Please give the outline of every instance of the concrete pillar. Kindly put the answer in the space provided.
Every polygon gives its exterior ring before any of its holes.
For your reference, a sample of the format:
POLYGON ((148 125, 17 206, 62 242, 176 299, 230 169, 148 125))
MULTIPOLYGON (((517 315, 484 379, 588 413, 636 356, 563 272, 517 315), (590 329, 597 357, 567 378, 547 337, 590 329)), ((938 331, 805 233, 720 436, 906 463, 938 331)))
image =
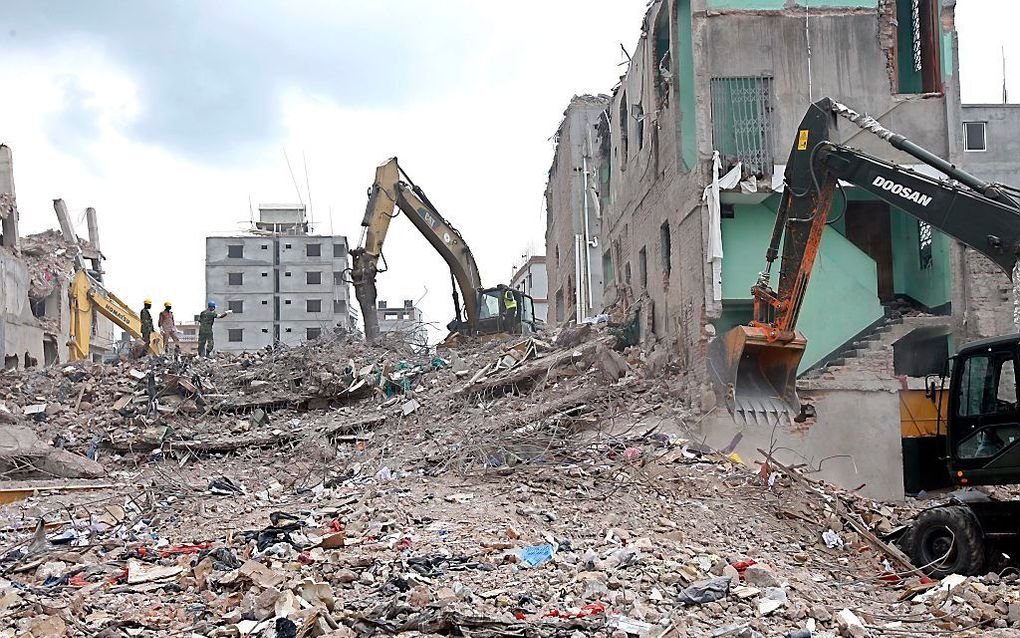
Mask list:
POLYGON ((53 199, 54 208, 64 239, 71 244, 77 249, 74 256, 76 268, 84 270, 85 265, 73 226, 65 204, 62 199, 53 199))
POLYGON ((92 269, 101 283, 103 281, 101 260, 102 261, 100 244, 96 211, 93 207, 89 207, 85 210, 88 229, 89 240, 97 254, 96 258, 92 259, 92 269))
POLYGON ((0 204, 8 204, 13 208, 2 222, 0 244, 7 247, 17 250, 19 245, 18 216, 14 185, 12 152, 8 146, 0 144, 0 198, 7 201, 0 204))
POLYGON ((88 207, 86 210, 86 216, 87 220, 89 241, 97 251, 101 251, 98 229, 96 210, 92 207, 88 207))

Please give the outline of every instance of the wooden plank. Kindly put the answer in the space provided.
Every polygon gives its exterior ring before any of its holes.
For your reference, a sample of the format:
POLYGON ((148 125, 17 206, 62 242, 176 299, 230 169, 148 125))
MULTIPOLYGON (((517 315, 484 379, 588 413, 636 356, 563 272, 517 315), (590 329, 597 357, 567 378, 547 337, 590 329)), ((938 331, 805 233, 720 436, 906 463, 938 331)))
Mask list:
MULTIPOLYGON (((835 498, 841 505, 837 512, 841 519, 851 527, 859 534, 876 550, 887 555, 892 560, 897 563, 907 571, 921 578, 928 577, 913 565, 907 556, 898 549, 875 536, 866 526, 849 515, 850 507, 848 503, 837 494, 833 494, 835 498)), ((798 473, 776 460, 765 450, 758 448, 758 452, 766 458, 768 463, 780 469, 793 480, 809 486, 817 486, 818 483, 798 473)))

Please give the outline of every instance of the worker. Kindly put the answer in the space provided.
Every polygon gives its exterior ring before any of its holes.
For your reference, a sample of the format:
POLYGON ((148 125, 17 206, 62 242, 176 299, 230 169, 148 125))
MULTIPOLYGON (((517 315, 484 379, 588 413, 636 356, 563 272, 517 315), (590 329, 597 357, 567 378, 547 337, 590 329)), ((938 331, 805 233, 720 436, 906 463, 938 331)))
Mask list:
POLYGON ((223 318, 232 312, 230 310, 218 314, 216 311, 216 303, 210 300, 207 304, 207 309, 200 313, 199 318, 198 356, 211 357, 214 346, 213 333, 213 326, 216 319, 223 318))
POLYGON ((169 352, 170 345, 170 341, 173 340, 175 344, 175 348, 178 353, 180 352, 180 342, 174 317, 172 311, 172 305, 170 301, 164 302, 164 309, 160 314, 158 318, 158 327, 162 333, 165 352, 169 352))
POLYGON ((504 291, 505 323, 506 327, 512 330, 516 324, 517 316, 517 302, 513 290, 507 287, 504 291))
POLYGON ((151 337, 154 329, 150 311, 152 304, 151 299, 146 298, 144 301, 144 306, 140 313, 141 325, 141 333, 142 339, 147 345, 151 343, 151 337))

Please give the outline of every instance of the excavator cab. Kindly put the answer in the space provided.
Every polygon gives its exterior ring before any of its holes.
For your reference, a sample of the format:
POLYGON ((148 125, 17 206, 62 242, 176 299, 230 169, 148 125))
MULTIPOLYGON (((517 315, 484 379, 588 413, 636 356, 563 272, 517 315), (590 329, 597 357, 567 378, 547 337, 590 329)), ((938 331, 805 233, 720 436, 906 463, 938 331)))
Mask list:
POLYGON ((533 298, 518 290, 502 285, 482 290, 478 296, 478 320, 475 332, 479 335, 499 334, 503 333, 528 335, 536 331, 536 323, 533 298), (514 304, 508 304, 508 295, 512 298, 514 304))
POLYGON ((945 397, 930 397, 940 402, 938 436, 943 437, 952 483, 959 486, 1020 483, 1020 399, 1018 395, 1016 371, 1020 361, 1020 334, 981 340, 967 345, 953 358, 948 391, 945 397))
MULTIPOLYGON (((982 485, 1020 484, 1020 397, 1017 386, 1016 371, 1020 361, 1020 335, 1014 334, 979 341, 966 345, 948 362, 948 376, 943 375, 941 389, 929 387, 925 394, 937 406, 938 422, 924 474, 929 478, 921 487, 929 491, 951 486, 965 488, 982 485)), ((950 494, 949 501, 921 512, 912 526, 897 542, 909 555, 914 563, 937 578, 952 573, 967 575, 982 574, 995 566, 1001 552, 1013 555, 1020 541, 1020 500, 998 500, 978 490, 961 489, 950 494)))

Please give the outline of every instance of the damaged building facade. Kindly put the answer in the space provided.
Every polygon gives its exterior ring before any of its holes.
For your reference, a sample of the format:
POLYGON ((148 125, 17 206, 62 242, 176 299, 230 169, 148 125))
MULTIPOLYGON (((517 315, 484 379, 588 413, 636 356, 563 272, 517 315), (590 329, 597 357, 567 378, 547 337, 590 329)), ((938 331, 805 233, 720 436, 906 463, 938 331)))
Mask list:
MULTIPOLYGON (((800 120, 811 102, 827 96, 877 118, 883 125, 958 165, 965 164, 953 0, 658 0, 650 5, 625 75, 601 108, 592 104, 602 98, 573 98, 561 125, 547 189, 550 322, 576 320, 612 307, 637 317, 641 341, 669 351, 687 373, 684 387, 691 405, 703 414, 700 433, 711 443, 749 451, 774 444, 776 433, 798 463, 838 456, 824 464, 823 477, 885 496, 902 496, 920 452, 907 438, 928 434, 934 423, 910 413, 923 397, 923 376, 940 372, 947 354, 967 340, 1013 330, 1008 278, 978 254, 859 189, 848 186, 846 203, 836 198, 798 324, 809 343, 799 371, 800 397, 817 407, 817 421, 799 426, 734 423, 720 403, 707 362, 708 347, 715 336, 751 319, 751 287, 762 269, 782 191, 784 166, 800 120), (718 207, 709 206, 713 183, 719 186, 718 207)), ((837 141, 900 164, 932 172, 876 137, 844 122, 837 141)))
POLYGON ((233 311, 229 317, 214 324, 214 341, 218 350, 237 352, 256 350, 276 344, 294 345, 317 338, 327 330, 354 330, 350 309, 349 287, 344 273, 348 268, 348 244, 345 236, 313 235, 303 205, 265 204, 259 206, 259 218, 247 234, 206 237, 206 291, 208 299, 218 304, 218 309, 233 311))
MULTIPOLYGON (((53 204, 61 229, 23 236, 19 232, 19 215, 14 184, 12 151, 7 145, 0 145, 0 220, 2 227, 0 239, 0 334, 5 370, 68 362, 69 358, 70 322, 70 283, 78 267, 84 267, 99 282, 103 279, 102 255, 99 249, 97 216, 94 208, 86 209, 89 242, 77 237, 63 200, 54 200, 53 204)), ((89 358, 98 362, 116 349, 113 323, 93 311, 89 344, 89 358)))

